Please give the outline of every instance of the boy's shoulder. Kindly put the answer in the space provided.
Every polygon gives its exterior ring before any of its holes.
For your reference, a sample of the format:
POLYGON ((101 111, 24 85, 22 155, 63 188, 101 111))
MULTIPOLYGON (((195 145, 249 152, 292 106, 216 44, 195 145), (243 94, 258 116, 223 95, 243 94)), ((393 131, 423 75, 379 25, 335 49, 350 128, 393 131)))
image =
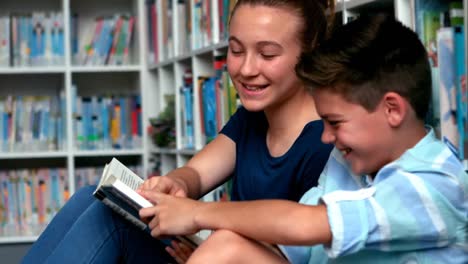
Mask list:
POLYGON ((426 136, 412 148, 406 151, 399 160, 400 165, 406 170, 411 171, 425 170, 443 171, 444 173, 457 174, 464 172, 464 167, 462 163, 446 144, 436 138, 434 131, 431 128, 426 136))

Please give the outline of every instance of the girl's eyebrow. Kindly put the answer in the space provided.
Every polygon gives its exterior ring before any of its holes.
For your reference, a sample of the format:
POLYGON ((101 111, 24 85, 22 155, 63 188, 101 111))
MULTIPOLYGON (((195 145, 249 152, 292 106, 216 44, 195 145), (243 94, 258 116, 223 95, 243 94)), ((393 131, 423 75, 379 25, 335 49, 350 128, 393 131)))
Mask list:
MULTIPOLYGON (((273 46, 281 50, 283 50, 283 47, 278 43, 274 41, 261 41, 256 44, 256 45, 258 48, 262 48, 268 46, 273 46)), ((243 43, 235 36, 231 36, 228 38, 228 42, 235 42, 241 44, 243 43)))
POLYGON ((273 46, 282 50, 283 48, 279 43, 272 41, 262 41, 258 43, 257 42, 257 46, 261 48, 267 46, 273 46))
POLYGON ((234 36, 229 36, 228 40, 229 42, 233 41, 236 42, 241 43, 239 39, 234 36))

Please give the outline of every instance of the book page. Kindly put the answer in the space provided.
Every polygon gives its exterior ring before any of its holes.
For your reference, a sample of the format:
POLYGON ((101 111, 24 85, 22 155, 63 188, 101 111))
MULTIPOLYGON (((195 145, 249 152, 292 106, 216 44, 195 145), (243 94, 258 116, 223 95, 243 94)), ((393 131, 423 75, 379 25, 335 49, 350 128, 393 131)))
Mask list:
POLYGON ((145 181, 137 175, 120 162, 116 159, 114 157, 109 165, 109 167, 108 174, 113 175, 121 181, 127 185, 134 190, 135 190, 145 181))

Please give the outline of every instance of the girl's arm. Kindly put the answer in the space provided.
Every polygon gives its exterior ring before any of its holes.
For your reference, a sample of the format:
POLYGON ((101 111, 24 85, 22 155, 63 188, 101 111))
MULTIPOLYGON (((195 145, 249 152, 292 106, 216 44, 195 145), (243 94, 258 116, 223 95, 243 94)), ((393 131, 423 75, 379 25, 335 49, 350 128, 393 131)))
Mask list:
POLYGON ((235 144, 230 138, 220 133, 214 140, 207 145, 190 160, 185 166, 173 170, 163 177, 152 177, 144 182, 139 190, 153 190, 174 195, 183 197, 187 196, 192 198, 197 199, 227 179, 234 169, 236 157, 235 144))

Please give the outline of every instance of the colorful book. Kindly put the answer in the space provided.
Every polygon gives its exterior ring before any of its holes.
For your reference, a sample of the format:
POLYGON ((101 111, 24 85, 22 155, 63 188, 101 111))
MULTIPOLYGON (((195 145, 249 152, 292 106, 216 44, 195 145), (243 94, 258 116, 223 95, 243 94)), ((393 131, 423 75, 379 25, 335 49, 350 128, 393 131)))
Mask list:
POLYGON ((457 92, 456 83, 456 77, 454 41, 454 28, 448 27, 439 29, 437 33, 438 55, 438 60, 440 73, 439 80, 440 116, 441 138, 458 157, 460 154, 459 144, 460 136, 457 126, 457 115, 456 90, 457 92))

